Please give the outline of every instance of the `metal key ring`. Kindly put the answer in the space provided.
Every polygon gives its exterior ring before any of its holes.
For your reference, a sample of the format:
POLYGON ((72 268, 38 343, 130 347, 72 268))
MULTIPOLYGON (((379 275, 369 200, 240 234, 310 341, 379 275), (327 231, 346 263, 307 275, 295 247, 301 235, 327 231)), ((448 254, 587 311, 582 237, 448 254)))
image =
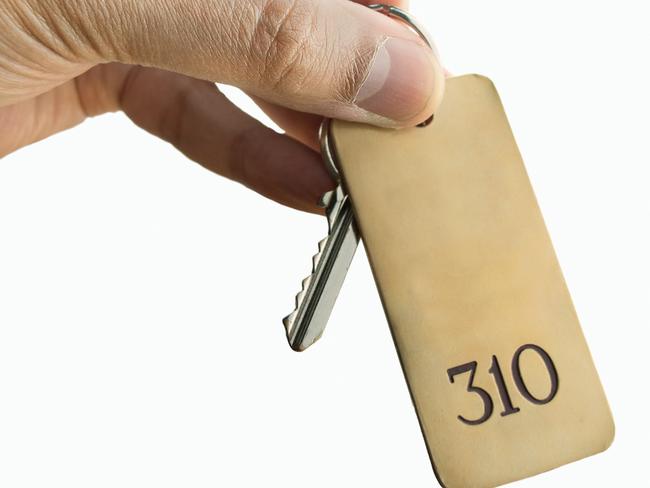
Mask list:
POLYGON ((429 47, 433 49, 433 43, 426 32, 426 29, 417 22, 413 16, 407 12, 397 7, 384 4, 372 4, 367 7, 369 8, 382 13, 390 17, 394 18, 403 22, 421 37, 421 38, 427 45, 429 47))
MULTIPOLYGON (((397 7, 384 4, 372 4, 367 7, 404 23, 416 33, 417 33, 430 49, 434 49, 433 44, 425 30, 409 13, 397 7)), ((330 128, 332 119, 324 118, 319 129, 319 136, 321 152, 327 169, 332 177, 338 182, 341 178, 334 157, 334 150, 331 144, 330 128)), ((429 125, 433 119, 433 115, 428 119, 417 126, 422 127, 429 125)))

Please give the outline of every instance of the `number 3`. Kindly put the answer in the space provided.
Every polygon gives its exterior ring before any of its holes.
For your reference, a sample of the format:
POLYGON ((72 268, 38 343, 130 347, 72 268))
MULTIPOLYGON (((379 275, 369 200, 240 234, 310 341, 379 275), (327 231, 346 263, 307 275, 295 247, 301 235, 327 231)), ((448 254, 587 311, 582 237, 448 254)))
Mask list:
POLYGON ((475 375, 478 362, 474 361, 449 369, 447 372, 451 383, 454 383, 454 376, 465 373, 469 371, 470 373, 469 381, 467 387, 467 391, 479 395, 483 402, 484 408, 483 416, 475 420, 469 420, 458 414, 458 419, 462 422, 468 425, 478 425, 489 419, 493 411, 493 402, 488 392, 481 388, 473 385, 475 375))

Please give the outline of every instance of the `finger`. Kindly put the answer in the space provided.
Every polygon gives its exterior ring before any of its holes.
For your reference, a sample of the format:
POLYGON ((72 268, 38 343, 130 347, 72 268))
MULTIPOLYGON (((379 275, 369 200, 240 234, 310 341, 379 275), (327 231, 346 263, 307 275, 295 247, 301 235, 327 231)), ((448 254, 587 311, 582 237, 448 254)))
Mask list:
POLYGON ((318 115, 300 112, 268 102, 258 97, 252 96, 253 101, 280 127, 285 131, 287 135, 316 151, 320 151, 319 130, 323 117, 318 115))
POLYGON ((289 137, 275 133, 239 110, 220 93, 213 84, 154 69, 111 64, 98 66, 78 78, 32 100, 0 108, 0 158, 14 150, 76 125, 87 117, 122 109, 141 127, 173 144, 188 156, 212 171, 240 182, 260 193, 283 204, 302 210, 323 213, 317 204, 321 196, 334 186, 323 165, 320 155, 289 137))
POLYGON ((59 0, 64 16, 75 31, 75 36, 93 47, 99 59, 154 66, 183 73, 193 77, 235 85, 270 102, 300 111, 394 127, 412 125, 425 119, 435 110, 441 99, 444 82, 443 71, 435 55, 414 32, 387 16, 347 0, 87 0, 88 10, 80 10, 75 0, 59 0))
POLYGON ((286 205, 302 210, 321 213, 317 203, 322 195, 333 188, 333 183, 323 164, 319 154, 287 136, 276 133, 240 110, 218 91, 214 84, 151 68, 133 68, 122 89, 121 108, 139 126, 171 143, 190 158, 212 171, 241 183, 267 197, 286 205))

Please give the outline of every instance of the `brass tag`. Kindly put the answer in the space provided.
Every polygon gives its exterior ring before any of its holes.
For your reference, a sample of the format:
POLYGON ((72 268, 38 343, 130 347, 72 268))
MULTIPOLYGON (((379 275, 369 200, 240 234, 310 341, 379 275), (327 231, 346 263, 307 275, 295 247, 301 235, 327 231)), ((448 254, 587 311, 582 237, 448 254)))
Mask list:
POLYGON ((527 477, 605 450, 613 440, 614 428, 612 417, 528 178, 496 90, 488 78, 472 75, 448 80, 445 99, 430 126, 396 131, 339 121, 333 122, 332 135, 338 163, 348 190, 436 475, 444 487, 489 487, 527 477))

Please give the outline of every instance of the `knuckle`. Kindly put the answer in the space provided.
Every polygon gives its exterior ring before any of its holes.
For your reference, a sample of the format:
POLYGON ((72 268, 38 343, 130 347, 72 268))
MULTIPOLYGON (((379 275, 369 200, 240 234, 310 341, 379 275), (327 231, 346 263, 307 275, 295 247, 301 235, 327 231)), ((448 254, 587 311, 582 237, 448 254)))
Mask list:
POLYGON ((378 48, 376 37, 353 25, 346 32, 327 20, 327 15, 320 15, 319 8, 324 8, 318 1, 302 0, 264 0, 257 8, 256 21, 249 42, 248 50, 253 65, 258 71, 259 80, 268 90, 288 94, 299 94, 302 98, 327 96, 333 101, 344 104, 351 104, 366 76, 378 48))
POLYGON ((30 62, 32 57, 43 56, 43 60, 58 59, 67 60, 72 58, 69 47, 66 43, 66 31, 62 28, 62 24, 49 2, 36 3, 28 1, 10 4, 11 9, 2 15, 3 23, 10 22, 9 30, 3 25, 3 31, 9 31, 9 36, 13 44, 27 54, 23 61, 30 62))
POLYGON ((58 0, 64 9, 66 17, 75 30, 76 35, 93 55, 102 60, 131 62, 126 45, 130 24, 141 20, 136 9, 126 1, 123 5, 113 0, 98 1, 92 0, 58 0))
POLYGON ((250 51, 259 70, 259 76, 263 83, 273 89, 279 89, 291 92, 298 91, 308 78, 314 77, 317 71, 319 59, 325 50, 319 43, 320 36, 315 35, 318 28, 317 8, 313 2, 298 0, 265 0, 258 14, 250 47, 250 51))
POLYGON ((22 2, 13 3, 14 7, 9 17, 13 19, 13 26, 17 31, 22 33, 21 42, 41 51, 52 57, 71 62, 97 62, 100 58, 102 31, 101 26, 105 19, 98 19, 98 11, 108 7, 102 7, 103 3, 97 4, 89 0, 26 0, 22 2))

